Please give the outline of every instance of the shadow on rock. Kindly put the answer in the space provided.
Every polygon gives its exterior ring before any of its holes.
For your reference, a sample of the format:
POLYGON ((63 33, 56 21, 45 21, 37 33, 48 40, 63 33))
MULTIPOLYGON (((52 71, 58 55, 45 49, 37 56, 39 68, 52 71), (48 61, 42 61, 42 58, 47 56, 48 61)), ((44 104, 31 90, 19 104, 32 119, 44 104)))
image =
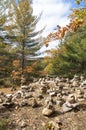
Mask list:
POLYGON ((63 114, 61 113, 63 112, 57 111, 56 111, 50 116, 48 117, 52 118, 63 114))
POLYGON ((79 110, 86 111, 86 104, 80 104, 78 107, 79 110))

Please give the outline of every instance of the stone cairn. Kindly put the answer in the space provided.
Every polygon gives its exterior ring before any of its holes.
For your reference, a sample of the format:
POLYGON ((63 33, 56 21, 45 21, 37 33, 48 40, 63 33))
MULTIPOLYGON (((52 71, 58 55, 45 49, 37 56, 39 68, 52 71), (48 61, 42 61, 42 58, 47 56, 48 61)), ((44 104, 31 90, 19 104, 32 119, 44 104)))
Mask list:
POLYGON ((42 113, 42 114, 46 116, 51 116, 55 111, 59 111, 60 110, 60 112, 65 113, 72 110, 77 108, 81 102, 86 101, 86 80, 84 76, 82 74, 80 77, 76 75, 74 75, 74 76, 71 80, 67 78, 58 77, 54 78, 47 77, 43 78, 38 79, 40 80, 35 80, 27 85, 24 84, 25 80, 22 76, 22 81, 20 89, 14 93, 6 94, 2 92, 0 92, 0 110, 2 107, 7 108, 12 108, 19 109, 17 108, 22 107, 26 106, 34 108, 39 106, 40 103, 43 108, 42 113), (62 109, 58 109, 59 108, 60 108, 62 109))

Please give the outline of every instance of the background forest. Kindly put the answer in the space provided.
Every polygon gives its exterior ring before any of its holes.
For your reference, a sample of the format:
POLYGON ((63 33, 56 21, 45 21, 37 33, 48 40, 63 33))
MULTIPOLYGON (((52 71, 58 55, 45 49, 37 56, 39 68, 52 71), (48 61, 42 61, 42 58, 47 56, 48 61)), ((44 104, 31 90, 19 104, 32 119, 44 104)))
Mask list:
MULTIPOLYGON (((0 3, 0 86, 10 87, 13 84, 20 84, 21 79, 21 75, 24 75, 28 81, 32 76, 35 77, 42 77, 47 75, 54 76, 59 76, 70 77, 70 78, 75 74, 82 74, 86 75, 86 9, 85 7, 76 9, 73 9, 70 16, 70 24, 63 28, 62 29, 59 25, 55 33, 51 33, 45 38, 41 36, 42 31, 43 32, 44 28, 38 31, 35 31, 36 26, 39 21, 41 18, 41 14, 38 16, 34 16, 33 13, 32 2, 27 0, 18 1, 18 3, 17 4, 15 0, 11 1, 3 1, 1 0, 0 3), (53 49, 48 52, 46 57, 36 58, 34 57, 40 55, 40 54, 36 52, 41 48, 44 43, 47 48, 49 46, 48 45, 51 40, 57 40, 57 38, 60 42, 57 49, 53 49)), ((81 0, 76 0, 77 4, 80 4, 81 0)))

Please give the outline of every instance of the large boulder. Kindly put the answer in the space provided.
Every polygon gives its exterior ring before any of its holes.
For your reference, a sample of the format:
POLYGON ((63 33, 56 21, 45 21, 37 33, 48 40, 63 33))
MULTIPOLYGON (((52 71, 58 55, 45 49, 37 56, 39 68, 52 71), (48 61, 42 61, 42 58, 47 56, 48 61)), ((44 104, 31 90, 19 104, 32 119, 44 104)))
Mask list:
POLYGON ((63 113, 67 112, 75 108, 80 104, 75 101, 75 96, 72 94, 70 94, 67 99, 65 103, 62 105, 62 109, 63 113))
POLYGON ((53 105, 54 104, 50 101, 49 101, 46 107, 42 110, 42 114, 46 116, 51 116, 55 111, 53 105))

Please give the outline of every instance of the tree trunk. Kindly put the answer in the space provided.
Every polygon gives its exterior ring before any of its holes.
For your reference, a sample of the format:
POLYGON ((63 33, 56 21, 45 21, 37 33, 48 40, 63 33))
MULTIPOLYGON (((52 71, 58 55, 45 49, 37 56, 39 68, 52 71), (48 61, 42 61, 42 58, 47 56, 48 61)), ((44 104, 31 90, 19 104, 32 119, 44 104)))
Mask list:
POLYGON ((22 52, 21 63, 22 73, 20 74, 24 75, 25 62, 25 51, 24 53, 25 49, 25 43, 23 41, 22 46, 22 52))

